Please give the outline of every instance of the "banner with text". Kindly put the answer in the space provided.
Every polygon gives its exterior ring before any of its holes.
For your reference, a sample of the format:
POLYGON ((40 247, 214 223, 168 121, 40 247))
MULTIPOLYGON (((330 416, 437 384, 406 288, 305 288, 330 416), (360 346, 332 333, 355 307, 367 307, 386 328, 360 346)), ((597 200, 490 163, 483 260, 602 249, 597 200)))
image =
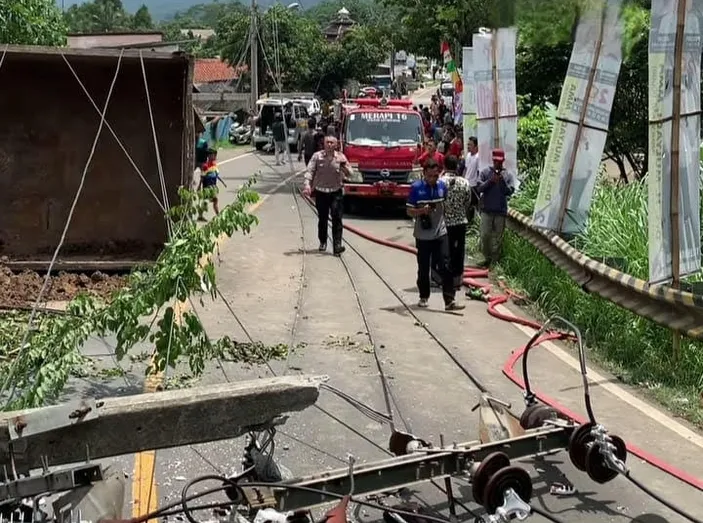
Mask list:
POLYGON ((476 136, 477 131, 476 110, 476 93, 474 77, 473 52, 473 47, 462 47, 462 76, 464 87, 462 105, 463 140, 464 148, 464 156, 466 157, 468 153, 467 146, 468 138, 472 136, 476 136))
MULTIPOLYGON (((649 269, 650 283, 663 283, 673 278, 672 255, 671 191, 673 92, 673 75, 678 5, 681 0, 653 0, 651 10, 651 26, 649 38, 649 140, 648 173, 649 269)), ((679 184, 675 189, 679 195, 679 277, 699 271, 701 267, 700 212, 700 123, 701 33, 703 29, 703 0, 687 0, 682 61, 682 71, 679 137, 679 184)))
POLYGON ((453 97, 454 115, 454 124, 459 126, 462 122, 463 114, 463 93, 459 93, 455 92, 453 97))
POLYGON ((517 31, 515 27, 499 28, 496 32, 485 34, 479 33, 473 35, 473 57, 477 123, 477 136, 479 144, 479 169, 492 165, 491 150, 498 147, 505 151, 505 168, 517 176, 517 102, 515 78, 515 52, 517 31), (495 69, 496 73, 495 83, 493 76, 494 66, 493 59, 494 55, 496 59, 495 69), (493 108, 497 105, 497 114, 493 108), (492 46, 495 37, 495 48, 492 46))
POLYGON ((605 146, 612 106, 622 59, 622 32, 620 18, 621 0, 601 2, 582 14, 577 27, 576 36, 543 168, 533 216, 535 226, 559 233, 576 234, 584 231, 605 146), (588 96, 584 113, 584 100, 588 96), (591 82, 590 93, 586 93, 591 82), (602 31, 602 41, 598 43, 602 31))

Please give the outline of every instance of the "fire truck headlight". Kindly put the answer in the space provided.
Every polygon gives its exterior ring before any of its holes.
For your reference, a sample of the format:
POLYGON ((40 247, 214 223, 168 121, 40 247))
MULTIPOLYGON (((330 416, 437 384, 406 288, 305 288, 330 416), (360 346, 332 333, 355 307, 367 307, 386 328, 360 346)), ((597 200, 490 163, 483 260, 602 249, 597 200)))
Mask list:
POLYGON ((420 180, 422 179, 423 171, 424 170, 420 167, 414 167, 410 172, 408 176, 408 182, 411 183, 415 181, 420 180))

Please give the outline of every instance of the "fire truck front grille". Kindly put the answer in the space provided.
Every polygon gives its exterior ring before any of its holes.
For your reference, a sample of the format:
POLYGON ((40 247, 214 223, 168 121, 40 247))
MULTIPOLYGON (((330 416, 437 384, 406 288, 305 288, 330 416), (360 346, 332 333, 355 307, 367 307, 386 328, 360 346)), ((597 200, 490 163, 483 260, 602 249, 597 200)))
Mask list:
POLYGON ((378 171, 361 171, 365 183, 375 183, 381 181, 400 183, 406 183, 410 174, 410 171, 378 171))

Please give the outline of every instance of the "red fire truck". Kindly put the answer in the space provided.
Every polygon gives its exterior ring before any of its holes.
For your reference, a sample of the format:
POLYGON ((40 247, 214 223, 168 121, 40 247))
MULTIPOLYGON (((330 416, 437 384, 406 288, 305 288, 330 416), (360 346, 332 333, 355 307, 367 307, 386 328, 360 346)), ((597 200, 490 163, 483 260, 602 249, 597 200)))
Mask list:
POLYGON ((408 196, 411 184, 422 177, 422 170, 417 162, 424 138, 423 126, 420 114, 412 109, 412 102, 408 100, 389 100, 382 98, 352 100, 339 104, 336 109, 336 115, 341 121, 341 131, 340 135, 342 150, 350 162, 352 179, 344 184, 345 200, 356 197, 365 198, 404 199, 408 196))

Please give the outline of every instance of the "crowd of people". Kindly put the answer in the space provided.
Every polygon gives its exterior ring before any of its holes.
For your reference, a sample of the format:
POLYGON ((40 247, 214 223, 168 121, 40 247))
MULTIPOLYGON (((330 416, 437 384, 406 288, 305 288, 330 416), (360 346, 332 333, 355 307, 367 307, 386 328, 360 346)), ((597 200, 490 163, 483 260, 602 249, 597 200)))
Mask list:
POLYGON ((465 155, 462 141, 463 129, 454 125, 451 108, 446 107, 441 98, 433 96, 430 107, 417 107, 423 118, 426 140, 419 162, 423 169, 423 178, 412 185, 406 211, 415 220, 414 235, 416 241, 418 270, 417 283, 420 296, 418 307, 427 307, 432 282, 441 286, 446 310, 459 310, 465 307, 455 301, 456 292, 461 286, 463 277, 466 242, 469 227, 480 213, 480 240, 483 259, 479 266, 488 267, 500 259, 509 198, 515 190, 515 175, 504 168, 505 152, 496 148, 491 153, 493 165, 479 171, 478 142, 476 136, 469 137, 465 155))
MULTIPOLYGON (((472 223, 480 215, 480 243, 483 256, 482 267, 488 267, 500 259, 509 199, 516 187, 515 175, 504 168, 505 154, 500 148, 491 151, 492 165, 479 171, 478 142, 476 136, 469 137, 464 152, 463 130, 453 123, 452 112, 440 97, 434 96, 429 107, 417 106, 423 120, 425 143, 417 162, 423 167, 423 178, 412 184, 407 202, 407 214, 414 219, 414 234, 417 250, 417 285, 419 292, 418 307, 428 307, 432 283, 442 288, 445 310, 456 311, 465 307, 456 301, 456 293, 461 287, 464 271, 466 238, 472 223)), ((318 215, 319 251, 327 251, 328 224, 331 217, 333 252, 338 257, 346 250, 342 243, 342 225, 344 182, 350 175, 348 160, 339 149, 336 124, 331 119, 319 122, 312 118, 298 145, 298 161, 304 161, 307 167, 304 184, 304 194, 314 197, 318 215)), ((216 151, 202 141, 196 149, 196 165, 200 165, 200 188, 215 187, 220 180, 216 160, 216 151)), ((290 159, 283 119, 277 117, 272 128, 277 165, 281 165, 284 153, 290 159)), ((213 199, 215 212, 219 212, 216 194, 213 199)))

